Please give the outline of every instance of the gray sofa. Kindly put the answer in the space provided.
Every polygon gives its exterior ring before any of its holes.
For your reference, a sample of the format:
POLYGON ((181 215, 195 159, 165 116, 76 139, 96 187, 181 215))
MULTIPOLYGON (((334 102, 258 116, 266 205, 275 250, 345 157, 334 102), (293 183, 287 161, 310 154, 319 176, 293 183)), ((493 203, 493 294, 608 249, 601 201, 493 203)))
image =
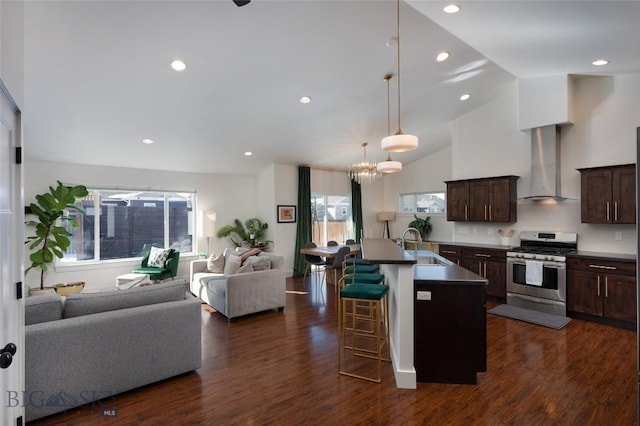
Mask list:
MULTIPOLYGON (((284 257, 267 252, 261 252, 256 256, 269 259, 269 269, 234 274, 214 273, 207 271, 207 260, 203 259, 191 261, 190 268, 190 291, 230 320, 234 318, 250 314, 273 309, 283 310, 286 302, 286 278, 284 268, 284 257)), ((240 254, 247 249, 242 248, 234 250, 227 249, 224 254, 227 259, 232 254, 240 254)))
POLYGON ((59 295, 36 296, 25 298, 25 409, 27 422, 75 407, 93 404, 102 407, 116 406, 116 394, 200 368, 201 364, 201 303, 187 292, 186 280, 175 281, 124 290, 70 295, 63 301, 59 295))

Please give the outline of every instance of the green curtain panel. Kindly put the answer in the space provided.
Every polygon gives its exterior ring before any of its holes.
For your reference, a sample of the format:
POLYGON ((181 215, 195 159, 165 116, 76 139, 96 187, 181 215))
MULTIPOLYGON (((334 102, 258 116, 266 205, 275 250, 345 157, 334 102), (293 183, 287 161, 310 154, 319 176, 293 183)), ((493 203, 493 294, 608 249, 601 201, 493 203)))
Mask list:
POLYGON ((296 244, 294 258, 293 277, 303 276, 305 267, 305 261, 304 256, 300 254, 300 249, 313 240, 312 239, 311 197, 310 178, 310 168, 307 166, 299 166, 298 181, 298 202, 297 207, 298 215, 296 239, 296 244))
POLYGON ((361 190, 361 184, 352 179, 351 180, 352 208, 352 217, 354 225, 355 237, 356 242, 360 244, 363 227, 362 201, 361 190))

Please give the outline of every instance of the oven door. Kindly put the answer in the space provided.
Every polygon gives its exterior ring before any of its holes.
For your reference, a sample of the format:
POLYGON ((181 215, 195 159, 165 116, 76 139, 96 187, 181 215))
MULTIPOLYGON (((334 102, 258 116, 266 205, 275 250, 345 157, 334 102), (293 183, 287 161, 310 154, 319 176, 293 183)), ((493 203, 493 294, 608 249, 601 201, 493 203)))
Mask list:
POLYGON ((566 264, 562 262, 552 262, 546 261, 542 262, 542 281, 541 285, 528 284, 526 278, 526 263, 524 259, 507 258, 507 293, 526 295, 541 298, 564 302, 566 301, 566 264))

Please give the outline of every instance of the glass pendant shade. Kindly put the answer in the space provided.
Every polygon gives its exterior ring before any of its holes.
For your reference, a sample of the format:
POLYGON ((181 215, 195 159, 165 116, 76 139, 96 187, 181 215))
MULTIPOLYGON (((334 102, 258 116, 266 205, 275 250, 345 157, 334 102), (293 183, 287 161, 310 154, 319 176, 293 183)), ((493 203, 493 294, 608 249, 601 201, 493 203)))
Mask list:
POLYGON ((384 151, 391 152, 403 152, 412 150, 418 148, 418 139, 416 136, 399 133, 383 138, 381 142, 381 146, 384 151))
POLYGON ((402 162, 392 160, 390 156, 388 156, 387 160, 377 163, 377 171, 384 174, 389 174, 398 172, 402 170, 402 162))

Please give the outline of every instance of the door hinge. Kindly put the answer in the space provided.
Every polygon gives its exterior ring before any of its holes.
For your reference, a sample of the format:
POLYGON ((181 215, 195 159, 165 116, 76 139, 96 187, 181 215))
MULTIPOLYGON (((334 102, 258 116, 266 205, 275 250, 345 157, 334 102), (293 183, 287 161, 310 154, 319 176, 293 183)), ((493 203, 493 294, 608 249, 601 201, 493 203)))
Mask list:
POLYGON ((16 418, 16 426, 23 426, 23 418, 22 416, 18 416, 20 417, 16 418))
POLYGON ((22 164, 22 147, 20 146, 16 147, 15 148, 15 163, 18 164, 22 164))
POLYGON ((22 282, 17 282, 16 285, 16 299, 18 299, 18 300, 23 298, 23 289, 22 282))

